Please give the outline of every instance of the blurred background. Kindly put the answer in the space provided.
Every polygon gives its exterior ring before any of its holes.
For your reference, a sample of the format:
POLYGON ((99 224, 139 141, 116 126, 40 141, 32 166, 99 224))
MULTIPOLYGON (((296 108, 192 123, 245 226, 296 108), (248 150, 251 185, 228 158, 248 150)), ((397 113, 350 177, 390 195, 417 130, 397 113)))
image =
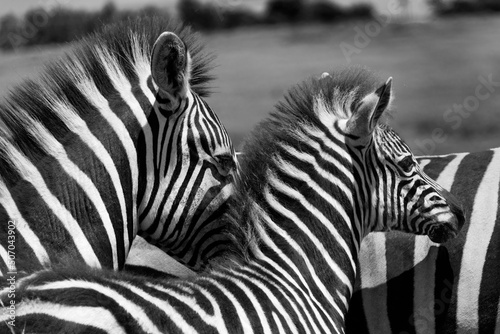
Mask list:
POLYGON ((384 79, 392 75, 395 96, 391 124, 406 140, 416 154, 422 155, 481 150, 500 146, 500 14, 500 0, 453 1, 437 0, 374 0, 370 1, 328 0, 147 0, 143 1, 117 0, 110 2, 103 0, 3 0, 0 9, 0 99, 19 81, 38 72, 44 63, 61 55, 76 40, 105 24, 140 15, 162 15, 179 17, 202 33, 209 50, 217 54, 215 73, 214 94, 207 100, 226 126, 237 146, 254 125, 265 116, 291 86, 309 77, 347 65, 361 65, 371 69, 384 79))

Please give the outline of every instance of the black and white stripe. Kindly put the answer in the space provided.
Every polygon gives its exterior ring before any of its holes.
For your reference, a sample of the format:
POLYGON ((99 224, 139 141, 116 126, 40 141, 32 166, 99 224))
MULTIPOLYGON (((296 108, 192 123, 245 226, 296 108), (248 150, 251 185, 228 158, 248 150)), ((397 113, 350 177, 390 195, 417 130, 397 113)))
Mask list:
MULTIPOLYGON (((218 267, 186 280, 157 280, 98 270, 64 269, 37 273, 19 282, 16 292, 16 326, 30 332, 42 328, 53 333, 62 331, 108 333, 209 333, 342 333, 357 270, 357 255, 362 238, 371 230, 396 228, 415 233, 426 233, 442 241, 454 236, 463 221, 463 215, 447 194, 441 192, 423 176, 406 145, 386 126, 378 124, 380 116, 385 112, 390 95, 390 80, 377 90, 378 81, 365 70, 349 69, 326 78, 305 83, 290 92, 270 118, 259 125, 245 145, 233 214, 227 220, 226 233, 234 242, 232 251, 224 255, 218 267), (406 216, 390 214, 401 203, 405 203, 406 216), (413 220, 414 211, 421 212, 420 219, 413 220)), ((8 303, 8 297, 3 293, 1 302, 8 303)), ((5 314, 0 320, 9 321, 5 314)))
POLYGON ((348 319, 348 333, 497 333, 500 329, 500 314, 499 310, 500 294, 500 266, 498 261, 500 249, 500 222, 499 203, 500 181, 500 148, 479 152, 423 157, 418 159, 425 172, 461 200, 468 219, 459 237, 443 245, 437 245, 424 238, 394 233, 386 234, 376 233, 368 236, 363 243, 360 254, 360 272, 357 291, 352 299, 348 319))
POLYGON ((208 70, 212 66, 196 36, 187 28, 157 19, 141 19, 109 27, 77 44, 64 58, 48 65, 39 78, 27 81, 12 91, 0 108, 0 118, 4 126, 0 130, 0 273, 34 271, 60 263, 82 262, 92 267, 119 269, 123 267, 132 240, 139 233, 187 265, 201 263, 197 257, 203 255, 204 240, 197 240, 197 234, 218 218, 232 192, 233 174, 236 162, 230 138, 215 114, 201 97, 207 95, 207 84, 211 78, 208 70), (15 246, 8 245, 9 222, 15 223, 15 246), (191 245, 197 254, 180 246, 191 245))

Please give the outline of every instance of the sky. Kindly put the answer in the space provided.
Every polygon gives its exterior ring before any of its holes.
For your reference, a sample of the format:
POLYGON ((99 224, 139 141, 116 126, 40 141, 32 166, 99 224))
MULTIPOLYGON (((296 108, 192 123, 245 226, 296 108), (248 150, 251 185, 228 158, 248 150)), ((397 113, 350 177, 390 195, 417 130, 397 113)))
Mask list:
MULTIPOLYGON (((42 7, 48 9, 58 5, 62 5, 66 7, 90 10, 98 10, 111 0, 2 0, 2 4, 0 7, 0 16, 10 13, 21 15, 30 9, 37 7, 42 7)), ((418 16, 425 16, 428 12, 427 0, 335 0, 334 2, 341 5, 351 5, 357 2, 372 3, 376 9, 383 12, 387 10, 391 3, 398 2, 408 2, 411 9, 412 14, 418 16)), ((129 9, 142 7, 146 5, 156 5, 162 7, 169 7, 174 8, 176 4, 177 0, 114 0, 112 1, 119 9, 129 9)), ((234 5, 244 4, 257 9, 263 8, 267 0, 210 0, 214 2, 217 1, 223 4, 234 5)))

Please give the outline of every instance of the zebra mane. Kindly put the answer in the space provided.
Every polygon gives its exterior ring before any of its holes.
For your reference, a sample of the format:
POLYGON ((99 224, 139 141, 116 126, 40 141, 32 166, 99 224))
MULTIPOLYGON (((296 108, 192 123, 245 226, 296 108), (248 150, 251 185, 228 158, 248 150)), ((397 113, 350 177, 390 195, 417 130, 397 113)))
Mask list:
MULTIPOLYGON (((162 32, 169 31, 176 33, 184 42, 191 55, 191 67, 190 86, 199 96, 208 96, 210 91, 209 83, 214 78, 211 74, 213 55, 205 51, 198 35, 188 27, 174 21, 157 17, 133 19, 106 27, 78 42, 60 59, 49 62, 38 76, 24 80, 21 84, 13 88, 0 104, 0 165, 4 165, 1 158, 6 155, 2 147, 14 145, 31 158, 45 155, 37 147, 35 138, 27 132, 27 128, 32 127, 36 124, 41 124, 56 136, 63 137, 68 130, 60 116, 54 112, 54 107, 69 105, 76 114, 88 122, 93 122, 95 111, 80 91, 78 84, 83 81, 92 81, 97 89, 104 95, 113 98, 116 90, 106 72, 104 65, 122 73, 133 86, 139 82, 136 67, 149 72, 151 50, 156 40, 162 32)), ((8 177, 10 170, 0 166, 0 175, 8 177)))
POLYGON ((286 155, 285 145, 301 149, 300 142, 307 138, 304 132, 306 128, 328 132, 327 125, 323 123, 322 115, 315 112, 319 97, 326 108, 334 117, 345 118, 356 110, 356 106, 366 95, 375 91, 383 82, 366 69, 355 67, 334 72, 328 77, 320 79, 312 78, 297 85, 288 91, 283 100, 279 102, 268 118, 260 122, 246 139, 243 145, 242 153, 239 157, 240 169, 240 179, 236 185, 235 201, 230 214, 226 215, 225 226, 229 235, 234 241, 233 255, 236 254, 236 261, 248 258, 253 246, 258 242, 255 231, 261 225, 260 204, 265 202, 263 196, 269 171, 276 170, 276 155, 286 155))
MULTIPOLYGON (((59 59, 47 63, 39 75, 25 80, 19 85, 10 90, 4 101, 0 105, 0 125, 5 126, 15 125, 16 114, 27 112, 36 119, 47 117, 44 113, 43 107, 50 109, 51 98, 56 98, 62 101, 70 101, 79 112, 79 95, 74 90, 74 83, 83 77, 89 77, 95 82, 99 90, 107 92, 114 90, 111 85, 102 66, 102 60, 117 61, 118 69, 122 71, 131 83, 138 81, 133 65, 143 56, 149 65, 149 59, 153 45, 162 32, 168 31, 176 33, 184 42, 191 55, 191 65, 190 86, 198 95, 205 97, 210 95, 210 82, 215 78, 212 74, 214 55, 206 51, 204 46, 198 34, 193 32, 189 27, 173 20, 158 17, 152 18, 142 17, 106 26, 99 31, 90 35, 78 42, 59 59)), ((6 135, 0 131, 0 136, 6 135)))
POLYGON ((191 55, 191 71, 190 84, 192 89, 199 95, 203 97, 210 95, 210 88, 208 84, 215 78, 210 72, 213 68, 212 62, 215 58, 213 54, 205 51, 205 46, 200 40, 200 36, 189 27, 177 21, 160 17, 147 18, 142 17, 104 26, 102 29, 77 42, 61 59, 48 63, 38 79, 26 81, 11 91, 8 101, 14 104, 18 99, 14 98, 19 94, 28 94, 41 95, 48 91, 58 94, 62 93, 62 85, 76 77, 71 71, 71 65, 78 62, 84 65, 84 70, 89 72, 98 83, 106 73, 99 72, 99 61, 97 54, 99 50, 105 49, 119 61, 119 67, 133 83, 135 76, 132 66, 136 60, 137 48, 141 49, 142 54, 149 58, 156 39, 165 31, 175 32, 185 44, 191 55))
POLYGON ((384 83, 370 71, 362 67, 344 67, 332 72, 331 75, 322 78, 311 78, 302 82, 289 90, 285 95, 284 99, 276 105, 276 109, 271 115, 272 120, 261 123, 285 123, 284 131, 288 128, 290 132, 295 132, 297 122, 315 125, 320 128, 323 126, 323 121, 317 111, 318 103, 320 103, 327 107, 328 112, 337 118, 348 118, 356 109, 356 107, 365 96, 373 92, 384 83))

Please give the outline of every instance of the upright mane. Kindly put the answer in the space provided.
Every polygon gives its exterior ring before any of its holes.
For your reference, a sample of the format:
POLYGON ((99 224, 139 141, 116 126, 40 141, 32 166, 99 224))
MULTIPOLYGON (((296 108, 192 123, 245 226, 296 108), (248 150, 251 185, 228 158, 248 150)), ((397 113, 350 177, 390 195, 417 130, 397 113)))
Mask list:
POLYGON ((190 28, 170 20, 159 18, 141 18, 110 25, 78 42, 60 59, 49 62, 37 77, 28 79, 12 89, 0 106, 0 175, 8 177, 10 172, 3 160, 5 156, 4 148, 8 145, 14 145, 27 156, 37 159, 44 156, 44 151, 37 148, 36 141, 26 129, 36 123, 41 124, 56 137, 65 138, 68 130, 60 116, 54 112, 54 105, 70 105, 73 112, 88 122, 93 120, 92 115, 96 112, 86 98, 78 89, 78 83, 85 80, 92 80, 99 91, 105 96, 113 98, 116 94, 116 90, 107 75, 104 65, 123 73, 132 86, 139 81, 134 66, 149 67, 151 50, 156 40, 162 32, 169 31, 178 35, 184 42, 191 55, 191 70, 190 83, 193 90, 201 96, 208 96, 210 89, 209 84, 213 77, 211 73, 213 55, 206 52, 197 34, 192 32, 190 28))
POLYGON ((255 242, 255 225, 260 223, 255 203, 262 203, 264 189, 269 171, 276 169, 276 162, 275 158, 277 154, 286 154, 283 143, 300 150, 300 142, 306 129, 315 129, 328 133, 327 126, 322 118, 322 114, 317 111, 318 103, 324 103, 326 112, 337 118, 347 118, 356 110, 356 106, 366 95, 375 91, 383 82, 371 72, 363 68, 357 67, 352 67, 332 72, 330 76, 322 79, 314 78, 308 79, 288 90, 283 100, 277 103, 273 112, 256 126, 245 140, 239 160, 240 166, 240 179, 236 188, 235 203, 231 214, 227 216, 227 232, 235 241, 233 252, 237 258, 247 258, 250 249, 255 242))

